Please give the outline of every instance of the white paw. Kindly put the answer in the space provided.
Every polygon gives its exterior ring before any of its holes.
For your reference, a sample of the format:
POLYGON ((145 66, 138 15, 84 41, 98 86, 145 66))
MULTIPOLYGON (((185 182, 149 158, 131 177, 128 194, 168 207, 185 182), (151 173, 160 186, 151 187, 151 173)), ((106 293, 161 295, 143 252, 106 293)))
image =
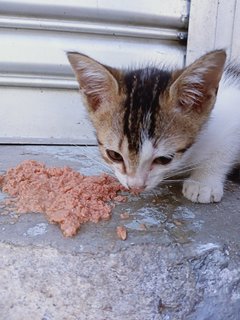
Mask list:
POLYGON ((221 201, 223 194, 223 184, 220 182, 205 183, 195 180, 195 181, 191 179, 188 179, 184 181, 183 188, 183 194, 185 197, 193 202, 204 203, 218 202, 221 201))

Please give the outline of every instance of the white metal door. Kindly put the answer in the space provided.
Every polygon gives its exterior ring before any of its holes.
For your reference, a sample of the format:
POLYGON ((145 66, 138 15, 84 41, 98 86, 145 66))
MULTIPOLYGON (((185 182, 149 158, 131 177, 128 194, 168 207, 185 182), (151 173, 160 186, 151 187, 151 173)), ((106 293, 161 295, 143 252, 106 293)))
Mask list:
POLYGON ((119 1, 111 0, 57 0, 0 0, 0 97, 1 101, 0 116, 0 142, 27 143, 94 143, 94 138, 91 126, 84 116, 84 110, 78 92, 78 87, 66 57, 65 51, 78 51, 94 57, 104 63, 117 67, 166 60, 183 67, 186 48, 187 26, 189 7, 189 0, 123 0, 119 1))

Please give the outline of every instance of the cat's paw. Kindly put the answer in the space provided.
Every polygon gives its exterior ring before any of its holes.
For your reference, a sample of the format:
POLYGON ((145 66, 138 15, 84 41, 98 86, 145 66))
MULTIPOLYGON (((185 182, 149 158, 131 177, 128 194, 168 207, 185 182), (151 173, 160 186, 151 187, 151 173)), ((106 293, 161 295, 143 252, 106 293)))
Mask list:
POLYGON ((218 202, 221 201, 223 194, 223 184, 220 182, 207 183, 203 183, 199 181, 190 179, 188 179, 184 181, 183 188, 183 194, 185 197, 193 202, 204 203, 218 202))

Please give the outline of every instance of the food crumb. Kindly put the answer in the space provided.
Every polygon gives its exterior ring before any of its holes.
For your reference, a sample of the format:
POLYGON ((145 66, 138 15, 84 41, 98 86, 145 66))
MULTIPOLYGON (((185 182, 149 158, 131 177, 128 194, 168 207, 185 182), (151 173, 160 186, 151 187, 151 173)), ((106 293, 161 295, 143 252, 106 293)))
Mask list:
POLYGON ((139 225, 139 229, 143 231, 147 230, 147 229, 146 225, 142 223, 142 224, 139 225))
POLYGON ((124 220, 125 219, 129 219, 130 216, 128 212, 124 212, 120 214, 120 218, 124 220))
POLYGON ((121 202, 126 202, 127 201, 127 197, 125 196, 117 195, 119 196, 114 197, 114 201, 121 202))
POLYGON ((127 238, 127 230, 125 226, 117 226, 116 230, 118 238, 122 240, 126 240, 127 238))
POLYGON ((183 222, 179 220, 174 220, 173 223, 177 226, 182 226, 183 224, 183 222))

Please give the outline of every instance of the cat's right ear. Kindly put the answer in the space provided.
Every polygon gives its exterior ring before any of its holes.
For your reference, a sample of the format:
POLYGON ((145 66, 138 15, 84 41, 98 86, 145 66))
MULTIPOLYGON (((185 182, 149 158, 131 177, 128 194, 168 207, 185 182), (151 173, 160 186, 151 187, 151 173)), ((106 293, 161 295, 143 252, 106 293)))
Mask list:
POLYGON ((95 60, 85 55, 75 52, 68 52, 67 54, 69 62, 70 62, 79 84, 81 92, 85 95, 87 101, 88 107, 90 112, 94 112, 98 110, 102 105, 111 103, 115 99, 118 92, 118 83, 114 75, 110 72, 111 68, 106 67, 95 60))
POLYGON ((213 106, 212 102, 216 97, 218 87, 223 71, 226 58, 226 54, 224 50, 215 50, 201 57, 183 70, 183 71, 177 78, 170 88, 170 95, 174 98, 179 111, 184 112, 196 112, 203 115, 209 113, 213 106))

